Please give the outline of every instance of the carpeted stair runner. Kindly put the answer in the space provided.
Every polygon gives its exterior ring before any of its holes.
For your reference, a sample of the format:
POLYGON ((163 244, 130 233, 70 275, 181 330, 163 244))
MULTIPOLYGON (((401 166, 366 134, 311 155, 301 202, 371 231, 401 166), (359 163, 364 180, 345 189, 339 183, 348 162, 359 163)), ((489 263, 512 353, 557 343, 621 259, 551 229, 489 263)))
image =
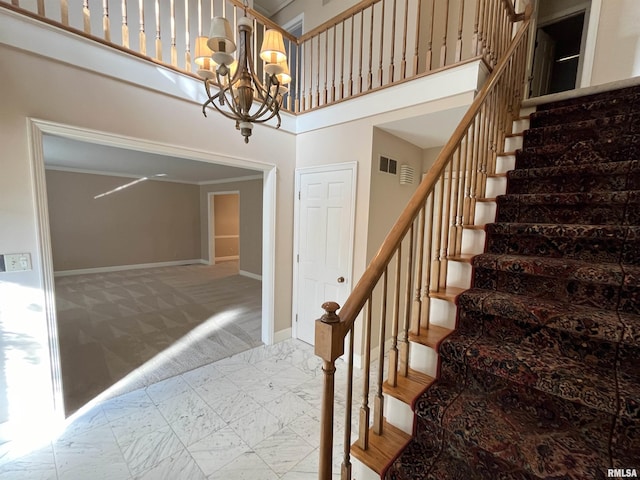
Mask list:
POLYGON ((546 105, 531 116, 530 127, 524 134, 524 147, 516 155, 516 169, 508 174, 507 194, 498 198, 497 222, 488 226, 485 253, 474 258, 474 286, 459 297, 457 330, 440 345, 441 369, 439 378, 416 402, 415 438, 385 474, 388 480, 429 479, 437 480, 606 479, 611 468, 635 469, 640 477, 640 114, 640 86, 546 105))

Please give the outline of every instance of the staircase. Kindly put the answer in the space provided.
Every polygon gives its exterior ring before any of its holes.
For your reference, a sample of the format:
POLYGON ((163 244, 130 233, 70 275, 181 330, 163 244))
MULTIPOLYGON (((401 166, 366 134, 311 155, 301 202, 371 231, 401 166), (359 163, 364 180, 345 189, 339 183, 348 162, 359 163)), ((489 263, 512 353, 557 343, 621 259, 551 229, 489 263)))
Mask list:
POLYGON ((387 480, 428 479, 438 480, 591 479, 608 478, 611 469, 640 468, 640 231, 640 97, 640 87, 635 87, 544 105, 530 116, 530 128, 524 132, 523 148, 516 153, 515 170, 508 172, 507 194, 497 197, 497 222, 487 225, 485 253, 473 258, 473 287, 458 296, 457 330, 440 344, 440 377, 415 401, 414 437, 384 475, 387 480))

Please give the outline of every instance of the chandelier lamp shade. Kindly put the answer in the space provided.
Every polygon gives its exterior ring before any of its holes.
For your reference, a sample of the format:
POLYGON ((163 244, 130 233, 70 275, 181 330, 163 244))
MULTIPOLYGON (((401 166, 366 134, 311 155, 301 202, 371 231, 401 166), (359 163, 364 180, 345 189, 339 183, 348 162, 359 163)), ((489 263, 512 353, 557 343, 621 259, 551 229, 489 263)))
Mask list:
POLYGON ((278 30, 272 29, 266 30, 259 56, 263 60, 264 84, 259 78, 252 55, 251 48, 252 21, 247 17, 245 8, 245 15, 238 20, 238 46, 234 41, 231 24, 225 17, 212 17, 209 38, 197 37, 195 47, 195 62, 198 67, 197 73, 204 81, 205 92, 208 98, 201 107, 205 117, 207 108, 211 106, 226 117, 236 121, 236 126, 247 144, 251 135, 254 123, 263 123, 277 117, 276 129, 281 125, 280 110, 284 94, 288 92, 287 84, 291 81, 282 35, 278 30), (237 58, 233 57, 237 49, 237 58))

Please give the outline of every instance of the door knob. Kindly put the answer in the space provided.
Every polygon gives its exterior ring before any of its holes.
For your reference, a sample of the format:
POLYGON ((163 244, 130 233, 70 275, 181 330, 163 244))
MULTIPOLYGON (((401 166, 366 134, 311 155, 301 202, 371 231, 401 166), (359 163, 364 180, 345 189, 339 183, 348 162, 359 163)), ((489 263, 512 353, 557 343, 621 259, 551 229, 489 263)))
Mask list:
POLYGON ((345 282, 345 278, 341 276, 342 277, 338 277, 337 282, 339 283, 343 283, 345 282))

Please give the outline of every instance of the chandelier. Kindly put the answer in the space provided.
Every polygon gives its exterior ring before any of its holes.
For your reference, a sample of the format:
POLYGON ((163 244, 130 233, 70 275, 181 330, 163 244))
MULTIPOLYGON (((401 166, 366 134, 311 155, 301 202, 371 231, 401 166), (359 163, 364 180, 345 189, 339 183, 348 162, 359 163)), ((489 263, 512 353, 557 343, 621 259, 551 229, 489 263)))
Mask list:
POLYGON ((232 54, 237 50, 229 21, 223 17, 212 17, 209 39, 201 36, 196 39, 195 63, 200 67, 197 73, 204 79, 204 86, 208 99, 202 106, 202 112, 206 118, 206 108, 210 105, 227 118, 235 120, 236 127, 244 138, 245 143, 249 142, 254 123, 263 123, 277 117, 276 129, 281 126, 280 109, 284 94, 288 92, 286 85, 291 81, 281 32, 274 29, 266 29, 259 57, 263 60, 264 83, 260 80, 251 52, 252 21, 247 17, 247 4, 245 0, 244 16, 239 19, 237 24, 239 45, 237 61, 232 54))

